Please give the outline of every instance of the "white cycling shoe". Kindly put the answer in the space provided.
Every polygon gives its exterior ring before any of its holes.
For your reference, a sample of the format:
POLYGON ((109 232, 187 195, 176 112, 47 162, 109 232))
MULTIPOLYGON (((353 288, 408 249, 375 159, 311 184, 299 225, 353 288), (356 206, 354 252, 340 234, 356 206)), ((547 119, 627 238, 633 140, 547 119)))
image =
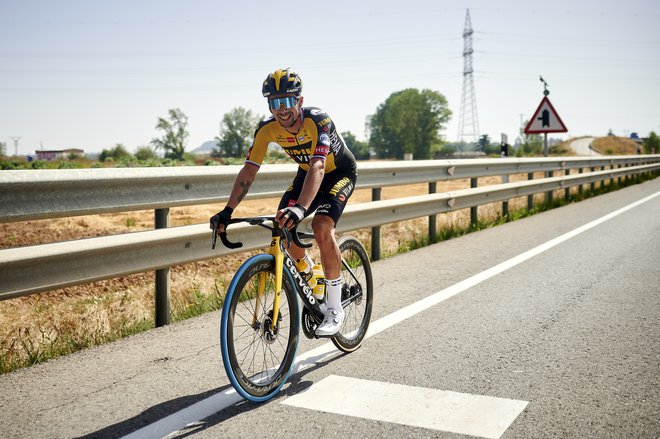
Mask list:
POLYGON ((326 311, 323 322, 318 326, 315 332, 317 336, 332 336, 336 334, 340 329, 345 317, 344 309, 337 310, 332 308, 330 308, 326 311))

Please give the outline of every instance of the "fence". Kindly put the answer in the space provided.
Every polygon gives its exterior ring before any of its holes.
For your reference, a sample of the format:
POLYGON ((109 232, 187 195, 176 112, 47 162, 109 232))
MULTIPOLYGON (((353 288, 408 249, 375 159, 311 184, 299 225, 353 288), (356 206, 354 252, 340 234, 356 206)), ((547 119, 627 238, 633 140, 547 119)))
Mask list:
MULTIPOLYGON (((72 241, 0 250, 0 301, 68 286, 148 271, 156 270, 156 325, 169 323, 169 267, 222 256, 235 251, 224 248, 210 249, 208 224, 169 227, 169 208, 179 206, 219 203, 227 200, 240 166, 220 167, 141 168, 20 171, 0 171, 0 223, 136 210, 154 210, 155 230, 72 241)), ((535 193, 546 193, 549 199, 553 191, 564 189, 567 196, 570 188, 624 177, 660 171, 660 155, 614 157, 448 160, 405 162, 360 163, 357 189, 371 189, 373 202, 348 205, 338 227, 338 233, 372 227, 372 259, 380 258, 380 225, 429 215, 431 239, 435 233, 435 214, 470 208, 472 222, 477 220, 476 206, 528 196, 528 206, 535 193), (380 200, 381 188, 428 182, 430 194, 389 200, 380 200), (523 173, 529 175, 526 181, 478 187, 478 178, 523 173), (437 182, 454 179, 471 179, 471 188, 437 194, 437 182), (544 178, 534 179, 534 173, 544 173, 544 178), (559 170, 563 175, 553 176, 559 170)), ((279 195, 290 184, 296 165, 264 165, 247 198, 265 198, 279 195)), ((243 252, 268 245, 270 234, 261 229, 244 225, 229 228, 230 239, 244 242, 243 252)))

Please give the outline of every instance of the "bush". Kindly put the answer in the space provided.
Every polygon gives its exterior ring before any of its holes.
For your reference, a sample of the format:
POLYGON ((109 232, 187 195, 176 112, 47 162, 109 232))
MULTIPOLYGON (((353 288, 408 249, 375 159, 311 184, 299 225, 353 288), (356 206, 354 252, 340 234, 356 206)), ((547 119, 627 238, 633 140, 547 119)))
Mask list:
POLYGON ((58 168, 59 169, 74 169, 81 168, 83 167, 81 163, 70 161, 63 161, 59 163, 58 168))
POLYGON ((122 144, 117 144, 115 147, 109 150, 103 149, 98 159, 103 162, 111 158, 115 161, 120 161, 120 160, 133 157, 126 149, 122 144))
POLYGON ((141 161, 155 160, 159 160, 159 159, 154 149, 148 146, 141 146, 143 147, 139 147, 135 155, 136 158, 141 161))

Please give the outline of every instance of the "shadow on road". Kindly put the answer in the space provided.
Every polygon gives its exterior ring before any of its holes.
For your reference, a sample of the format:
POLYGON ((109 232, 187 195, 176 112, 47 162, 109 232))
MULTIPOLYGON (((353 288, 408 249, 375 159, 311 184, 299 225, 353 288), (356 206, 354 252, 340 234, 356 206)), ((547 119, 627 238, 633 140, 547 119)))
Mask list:
MULTIPOLYGON (((206 418, 192 424, 181 430, 176 434, 167 435, 168 439, 182 439, 206 429, 220 424, 238 415, 277 401, 282 398, 302 392, 309 388, 314 382, 303 379, 307 374, 335 361, 347 354, 335 350, 332 356, 326 356, 303 370, 291 375, 282 391, 274 398, 266 403, 258 404, 243 400, 220 411, 206 418)), ((179 411, 231 388, 228 384, 222 387, 194 395, 190 395, 174 399, 154 406, 131 418, 89 434, 75 438, 81 439, 120 438, 143 428, 179 411)))

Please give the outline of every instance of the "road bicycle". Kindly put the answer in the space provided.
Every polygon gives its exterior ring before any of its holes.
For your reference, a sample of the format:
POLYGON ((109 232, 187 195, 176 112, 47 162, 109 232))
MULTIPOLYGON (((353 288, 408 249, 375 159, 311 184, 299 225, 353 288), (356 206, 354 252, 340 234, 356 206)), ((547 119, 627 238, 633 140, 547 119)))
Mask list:
MULTIPOLYGON (((229 225, 243 222, 268 229, 273 233, 269 251, 252 257, 244 262, 234 276, 227 290, 222 310, 221 329, 221 349, 224 366, 231 384, 242 397, 253 402, 264 402, 275 396, 286 382, 295 360, 301 328, 307 338, 319 338, 315 333, 316 327, 323 321, 325 304, 314 297, 312 290, 296 268, 287 248, 293 243, 305 249, 313 246, 313 234, 279 227, 272 217, 232 218, 229 225)), ((342 303, 345 313, 345 320, 339 332, 330 339, 339 350, 346 352, 352 352, 359 348, 366 334, 371 317, 373 298, 373 282, 369 257, 364 247, 356 237, 344 236, 337 241, 342 257, 342 303)), ((229 241, 225 232, 220 234, 221 241, 228 248, 240 248, 242 244, 229 241)), ((212 236, 212 248, 216 247, 217 223, 212 236)))

